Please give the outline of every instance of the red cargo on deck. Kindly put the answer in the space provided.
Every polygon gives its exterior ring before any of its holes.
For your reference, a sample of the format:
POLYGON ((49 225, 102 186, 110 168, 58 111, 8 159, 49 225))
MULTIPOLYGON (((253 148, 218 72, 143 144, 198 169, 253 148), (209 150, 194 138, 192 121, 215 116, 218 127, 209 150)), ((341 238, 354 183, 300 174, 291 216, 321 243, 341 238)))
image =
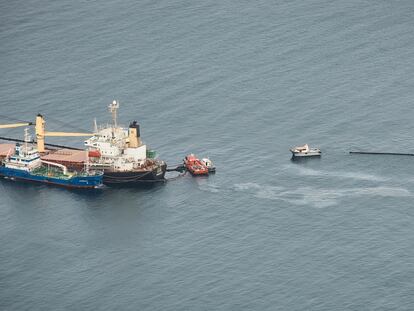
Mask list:
POLYGON ((60 149, 58 150, 52 150, 47 154, 41 157, 42 160, 58 163, 64 165, 69 169, 74 170, 82 170, 86 161, 88 157, 87 151, 83 150, 60 149))
POLYGON ((0 159, 4 158, 8 155, 10 156, 14 154, 15 150, 15 144, 0 144, 0 159))

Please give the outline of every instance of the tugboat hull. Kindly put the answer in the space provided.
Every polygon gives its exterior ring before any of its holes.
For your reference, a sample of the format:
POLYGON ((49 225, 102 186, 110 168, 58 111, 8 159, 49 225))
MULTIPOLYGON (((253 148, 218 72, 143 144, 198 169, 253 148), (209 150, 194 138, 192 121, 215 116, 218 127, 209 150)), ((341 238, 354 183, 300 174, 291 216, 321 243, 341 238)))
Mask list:
POLYGON ((318 152, 314 152, 302 153, 298 153, 292 152, 292 157, 294 158, 298 158, 315 157, 321 157, 321 153, 320 151, 318 152))

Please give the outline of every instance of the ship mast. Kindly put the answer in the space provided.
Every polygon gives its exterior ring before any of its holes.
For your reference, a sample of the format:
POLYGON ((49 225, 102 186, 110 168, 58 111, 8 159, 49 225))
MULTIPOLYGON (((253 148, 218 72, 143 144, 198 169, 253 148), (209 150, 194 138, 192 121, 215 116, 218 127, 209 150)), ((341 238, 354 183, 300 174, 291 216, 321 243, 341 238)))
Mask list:
POLYGON ((27 155, 28 145, 28 144, 30 141, 29 128, 26 127, 24 130, 24 144, 25 142, 24 147, 25 152, 27 155))
POLYGON ((96 118, 94 118, 94 133, 95 135, 98 131, 98 127, 96 118))
POLYGON ((117 111, 119 108, 119 102, 115 100, 108 106, 108 108, 112 115, 113 125, 114 128, 117 128, 117 111))
POLYGON ((112 138, 114 141, 115 137, 115 132, 117 128, 117 111, 119 107, 119 102, 118 102, 115 100, 108 106, 110 113, 111 111, 113 123, 112 128, 112 138))

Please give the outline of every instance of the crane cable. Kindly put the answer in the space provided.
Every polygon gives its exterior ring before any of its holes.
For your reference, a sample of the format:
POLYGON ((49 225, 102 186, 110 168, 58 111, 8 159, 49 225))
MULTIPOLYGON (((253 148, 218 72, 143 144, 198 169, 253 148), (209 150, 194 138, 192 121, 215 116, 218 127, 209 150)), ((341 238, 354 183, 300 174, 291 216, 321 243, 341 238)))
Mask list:
MULTIPOLYGON (((84 132, 90 132, 90 130, 86 130, 82 128, 78 127, 75 126, 71 124, 49 116, 48 115, 47 120, 51 120, 52 122, 59 123, 64 126, 67 127, 74 129, 77 131, 84 132)), ((27 121, 15 118, 0 114, 0 118, 3 118, 7 120, 12 122, 25 123, 29 123, 29 125, 34 125, 34 123, 30 121, 27 121)))
POLYGON ((21 123, 28 123, 32 125, 33 125, 33 122, 31 122, 15 118, 6 116, 1 114, 0 113, 0 118, 3 118, 9 121, 21 123))
POLYGON ((46 120, 50 120, 56 123, 59 123, 64 126, 67 127, 71 128, 77 131, 84 132, 90 132, 90 130, 86 130, 82 128, 78 127, 75 126, 71 124, 60 120, 49 116, 47 116, 46 120))

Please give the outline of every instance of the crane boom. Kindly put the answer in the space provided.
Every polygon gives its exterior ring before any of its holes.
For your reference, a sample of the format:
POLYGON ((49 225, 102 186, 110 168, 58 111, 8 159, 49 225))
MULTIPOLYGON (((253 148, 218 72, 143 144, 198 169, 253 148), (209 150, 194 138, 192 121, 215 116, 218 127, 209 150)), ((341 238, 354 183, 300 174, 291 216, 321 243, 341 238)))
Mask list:
POLYGON ((36 117, 36 135, 37 147, 38 151, 42 153, 45 152, 45 137, 79 137, 92 136, 95 134, 87 133, 79 133, 57 132, 49 132, 45 130, 45 122, 46 124, 44 117, 40 114, 39 113, 36 117))
POLYGON ((26 122, 28 123, 22 123, 8 124, 0 125, 0 129, 15 128, 20 127, 34 125, 30 122, 26 122))
POLYGON ((66 132, 51 132, 45 131, 44 134, 44 136, 53 137, 81 137, 92 136, 95 134, 89 133, 84 133, 66 132))
POLYGON ((45 152, 45 137, 90 137, 95 135, 92 133, 88 133, 66 132, 49 132, 45 130, 45 121, 42 115, 38 114, 34 125, 32 122, 10 124, 6 124, 0 125, 0 129, 14 128, 26 126, 35 125, 36 138, 37 147, 38 151, 42 153, 45 152))

